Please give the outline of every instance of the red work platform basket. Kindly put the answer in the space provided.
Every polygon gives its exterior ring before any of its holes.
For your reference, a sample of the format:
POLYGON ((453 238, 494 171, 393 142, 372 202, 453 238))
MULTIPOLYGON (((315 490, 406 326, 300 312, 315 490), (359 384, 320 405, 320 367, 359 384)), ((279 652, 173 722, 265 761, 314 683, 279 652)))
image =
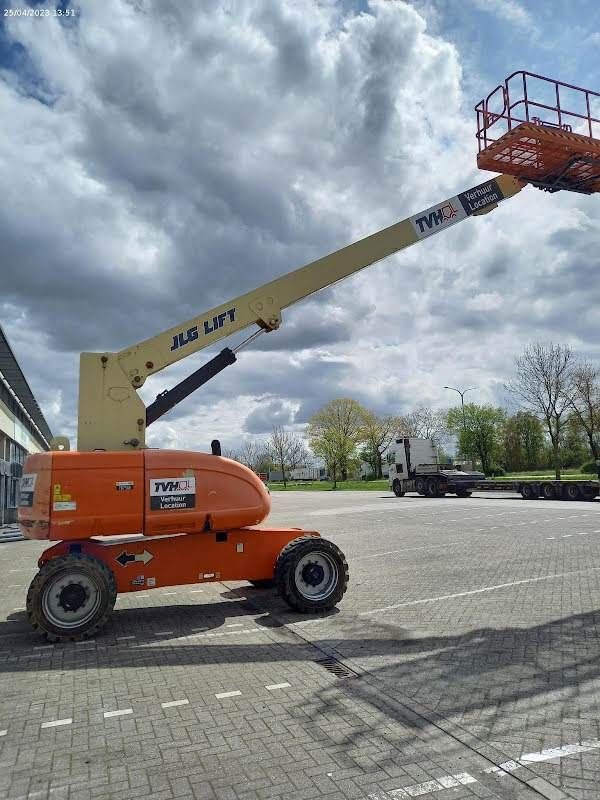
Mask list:
POLYGON ((563 189, 588 194, 600 191, 600 94, 595 92, 524 71, 517 71, 510 76, 475 107, 477 114, 478 168, 513 175, 545 191, 554 192, 563 189))

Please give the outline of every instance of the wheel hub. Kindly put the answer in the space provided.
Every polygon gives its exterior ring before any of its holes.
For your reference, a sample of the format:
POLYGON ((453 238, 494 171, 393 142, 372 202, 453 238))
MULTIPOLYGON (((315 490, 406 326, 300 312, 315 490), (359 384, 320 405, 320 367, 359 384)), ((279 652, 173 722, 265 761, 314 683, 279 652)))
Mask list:
POLYGON ((45 616, 54 627, 67 631, 76 629, 91 620, 97 612, 101 604, 101 594, 100 587, 94 577, 82 570, 73 570, 58 574, 49 580, 42 593, 42 609, 45 616))
POLYGON ((75 612, 86 604, 89 594, 81 583, 71 583, 61 589, 60 594, 57 596, 58 604, 65 612, 75 612))
POLYGON ((302 579, 308 586, 318 586, 324 580, 324 571, 323 566, 315 562, 310 562, 302 569, 302 579))

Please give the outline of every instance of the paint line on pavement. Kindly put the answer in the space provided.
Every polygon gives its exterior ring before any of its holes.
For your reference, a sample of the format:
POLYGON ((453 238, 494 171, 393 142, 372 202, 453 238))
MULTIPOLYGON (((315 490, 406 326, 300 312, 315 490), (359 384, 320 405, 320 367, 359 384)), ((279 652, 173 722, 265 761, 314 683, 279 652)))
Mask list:
POLYGON ((291 686, 291 684, 287 682, 283 682, 285 683, 274 684, 265 686, 265 690, 272 691, 280 689, 287 688, 291 686))
POLYGON ((577 744, 567 745, 560 747, 545 749, 536 753, 530 753, 522 755, 519 762, 524 765, 552 760, 555 758, 560 758, 600 748, 600 739, 594 739, 592 740, 587 740, 577 744))
POLYGON ((161 703, 161 707, 164 709, 174 707, 181 706, 190 704, 188 699, 182 699, 180 700, 170 701, 161 703))
POLYGON ((467 773, 461 773, 454 775, 446 775, 439 778, 422 783, 383 792, 373 793, 368 795, 369 800, 397 800, 401 798, 412 798, 449 788, 454 788, 465 785, 477 783, 477 779, 467 773))
POLYGON ((48 644, 46 645, 35 646, 34 645, 33 650, 44 650, 51 649, 55 646, 52 644, 48 644))
POLYGON ((162 591, 161 596, 174 596, 178 593, 176 592, 163 592, 162 591))
POLYGON ((7 735, 8 731, 6 730, 0 730, 0 737, 7 735))
POLYGON ((123 635, 125 636, 120 636, 116 637, 116 641, 123 641, 135 639, 137 637, 134 635, 123 635))
POLYGON ((238 627, 243 627, 244 625, 244 623, 230 623, 225 626, 229 628, 238 627))
POLYGON ((196 589, 194 590, 190 590, 190 593, 203 593, 204 591, 204 589, 196 589))
POLYGON ((131 708, 127 709, 121 709, 113 711, 108 711, 103 714, 104 718, 109 718, 127 715, 132 714, 133 710, 131 708))
POLYGON ((241 695, 242 693, 241 691, 237 690, 233 691, 217 693, 216 692, 215 697, 218 699, 223 699, 241 695))
POLYGON ((41 724, 41 728, 43 729, 56 727, 68 725, 72 724, 72 718, 65 718, 67 719, 62 719, 51 721, 45 722, 41 724))
POLYGON ((594 567, 582 570, 577 570, 561 573, 553 574, 496 585, 468 591, 440 596, 409 601, 367 611, 359 612, 358 616, 373 614, 408 606, 434 602, 461 597, 469 596, 525 584, 548 580, 600 570, 600 567, 594 567))
POLYGON ((158 636, 167 635, 173 635, 174 631, 170 630, 166 630, 168 631, 160 631, 154 632, 154 635, 158 636))

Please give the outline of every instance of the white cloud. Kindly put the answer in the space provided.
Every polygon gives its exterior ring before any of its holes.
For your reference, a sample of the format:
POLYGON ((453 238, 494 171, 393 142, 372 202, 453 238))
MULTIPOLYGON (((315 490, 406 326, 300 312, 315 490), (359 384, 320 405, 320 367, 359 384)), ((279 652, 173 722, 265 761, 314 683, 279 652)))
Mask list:
MULTIPOLYGON (((34 27, 29 20, 9 20, 8 33, 26 48, 34 71, 48 83, 49 105, 26 95, 32 81, 4 72, 0 81, 3 136, 0 140, 0 177, 6 190, 0 214, 3 322, 54 430, 74 434, 78 351, 123 348, 483 180, 475 167, 472 121, 463 116, 462 76, 458 53, 450 43, 428 34, 425 19, 407 3, 371 2, 368 13, 344 12, 339 4, 304 2, 129 3, 112 1, 84 6, 77 27, 64 28, 51 18, 34 27)), ((488 217, 468 221, 285 312, 284 326, 179 408, 151 429, 151 444, 203 448, 217 435, 233 447, 247 427, 265 428, 264 397, 274 416, 300 426, 319 405, 339 395, 352 395, 382 411, 399 411, 420 403, 448 404, 442 385, 455 380, 481 386, 481 399, 492 398, 495 382, 509 370, 516 345, 558 330, 583 350, 596 348, 587 308, 598 303, 590 275, 599 233, 594 201, 578 197, 548 197, 529 189, 488 217)), ((145 402, 202 363, 197 356, 152 379, 144 388, 145 402)), ((504 2, 500 12, 520 20, 517 3, 504 2)))

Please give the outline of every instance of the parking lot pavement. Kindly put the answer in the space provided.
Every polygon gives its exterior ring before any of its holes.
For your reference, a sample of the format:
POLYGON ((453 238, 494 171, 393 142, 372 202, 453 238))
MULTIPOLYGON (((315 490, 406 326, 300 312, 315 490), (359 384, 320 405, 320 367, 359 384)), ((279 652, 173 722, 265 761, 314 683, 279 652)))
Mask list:
POLYGON ((599 665, 600 520, 598 503, 553 503, 492 496, 438 500, 354 492, 275 493, 269 523, 315 527, 342 547, 350 563, 351 585, 338 611, 316 618, 291 613, 272 591, 260 591, 241 583, 165 588, 120 597, 108 628, 92 642, 50 645, 30 630, 23 611, 26 589, 43 546, 34 542, 11 542, 0 549, 0 798, 206 798, 256 800, 260 798, 392 800, 399 798, 572 798, 600 799, 599 665))

